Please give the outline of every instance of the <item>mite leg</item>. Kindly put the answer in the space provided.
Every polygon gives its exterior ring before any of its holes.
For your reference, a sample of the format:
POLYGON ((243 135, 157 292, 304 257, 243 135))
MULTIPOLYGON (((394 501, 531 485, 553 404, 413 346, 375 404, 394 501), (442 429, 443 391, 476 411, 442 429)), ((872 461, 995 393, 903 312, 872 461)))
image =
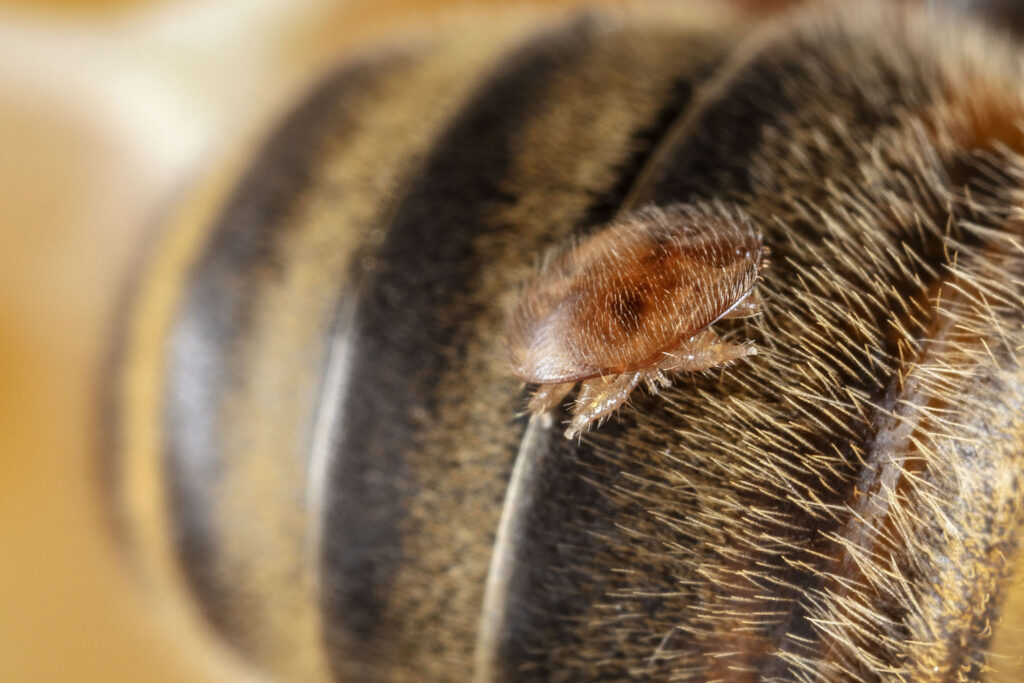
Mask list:
POLYGON ((530 399, 527 406, 528 411, 532 414, 539 414, 555 408, 573 387, 576 383, 572 382, 570 383, 558 384, 540 385, 530 399))
POLYGON ((761 300, 756 291, 752 290, 730 312, 721 317, 724 319, 750 317, 758 314, 761 310, 761 300))
POLYGON ((642 375, 642 380, 651 394, 656 395, 662 389, 671 385, 671 380, 658 366, 644 371, 642 375))
POLYGON ((753 345, 744 345, 723 341, 712 330, 706 330, 684 342, 655 366, 658 371, 665 372, 683 371, 694 372, 736 360, 749 355, 756 355, 757 351, 753 345))
POLYGON ((638 371, 624 374, 593 378, 584 382, 574 405, 572 419, 565 433, 566 438, 572 438, 588 428, 591 423, 609 415, 625 402, 647 371, 638 371))

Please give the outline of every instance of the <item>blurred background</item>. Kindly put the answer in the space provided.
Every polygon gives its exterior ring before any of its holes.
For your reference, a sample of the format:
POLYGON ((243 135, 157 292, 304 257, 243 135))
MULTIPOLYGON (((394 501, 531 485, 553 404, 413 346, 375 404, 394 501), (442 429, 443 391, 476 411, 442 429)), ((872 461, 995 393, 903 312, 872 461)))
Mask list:
MULTIPOLYGON (((0 4, 0 681, 220 681, 233 671, 231 664, 192 656, 191 643, 158 618, 131 576, 110 535, 99 483, 101 396, 118 304, 148 241, 169 211, 231 159, 240 159, 265 128, 329 66, 368 45, 404 40, 470 5, 545 4, 552 13, 581 0, 523 3, 445 0, 218 0, 214 1, 28 0, 0 4)), ((770 8, 785 2, 750 2, 770 8)))

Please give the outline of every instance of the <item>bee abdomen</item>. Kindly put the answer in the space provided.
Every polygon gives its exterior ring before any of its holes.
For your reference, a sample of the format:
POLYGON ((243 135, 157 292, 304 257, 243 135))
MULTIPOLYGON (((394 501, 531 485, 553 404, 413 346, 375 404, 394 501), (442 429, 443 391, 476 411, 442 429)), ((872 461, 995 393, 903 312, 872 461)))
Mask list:
POLYGON ((129 323, 119 399, 121 492, 141 558, 182 589, 215 631, 253 663, 286 679, 323 680, 974 680, 982 677, 1020 535, 1024 321, 1020 207, 1022 93, 1015 51, 976 28, 964 31, 908 9, 815 10, 753 33, 733 16, 709 20, 665 8, 630 14, 595 14, 541 30, 528 21, 386 55, 347 68, 322 88, 271 139, 214 220, 176 225, 157 249, 129 323), (763 316, 717 323, 720 335, 755 340, 759 354, 720 372, 684 376, 655 400, 636 392, 630 405, 576 443, 561 437, 565 411, 526 423, 521 387, 508 368, 502 333, 506 310, 544 252, 648 203, 741 212, 761 225, 773 260, 759 287, 763 316))

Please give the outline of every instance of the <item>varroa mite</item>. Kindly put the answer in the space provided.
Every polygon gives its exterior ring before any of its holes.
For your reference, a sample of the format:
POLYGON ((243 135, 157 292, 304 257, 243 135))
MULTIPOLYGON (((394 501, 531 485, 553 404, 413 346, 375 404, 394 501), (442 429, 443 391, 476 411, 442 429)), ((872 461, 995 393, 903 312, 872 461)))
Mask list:
POLYGON ((753 316, 760 308, 753 290, 769 261, 760 234, 746 217, 721 210, 675 205, 665 207, 651 206, 616 219, 586 239, 548 259, 524 289, 510 317, 507 338, 510 367, 520 379, 540 385, 528 403, 528 411, 536 415, 555 407, 578 382, 582 383, 565 436, 571 438, 616 410, 642 381, 653 391, 669 384, 669 372, 695 372, 756 354, 755 346, 724 341, 709 328, 719 319, 753 316))

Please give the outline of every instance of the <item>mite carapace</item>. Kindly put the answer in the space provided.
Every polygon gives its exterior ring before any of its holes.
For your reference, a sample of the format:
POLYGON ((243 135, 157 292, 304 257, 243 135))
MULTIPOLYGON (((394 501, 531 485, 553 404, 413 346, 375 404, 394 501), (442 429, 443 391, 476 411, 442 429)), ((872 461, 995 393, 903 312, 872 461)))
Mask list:
POLYGON ((507 347, 511 368, 520 379, 540 385, 529 402, 528 410, 535 415, 555 407, 577 383, 583 382, 565 435, 570 439, 618 408, 642 380, 653 391, 670 383, 666 373, 702 370, 757 353, 753 345, 725 342, 709 329, 719 319, 752 316, 760 310, 753 289, 767 266, 768 251, 755 227, 744 217, 682 205, 664 207, 648 207, 615 220, 575 246, 549 259, 524 289, 507 326, 507 347))

